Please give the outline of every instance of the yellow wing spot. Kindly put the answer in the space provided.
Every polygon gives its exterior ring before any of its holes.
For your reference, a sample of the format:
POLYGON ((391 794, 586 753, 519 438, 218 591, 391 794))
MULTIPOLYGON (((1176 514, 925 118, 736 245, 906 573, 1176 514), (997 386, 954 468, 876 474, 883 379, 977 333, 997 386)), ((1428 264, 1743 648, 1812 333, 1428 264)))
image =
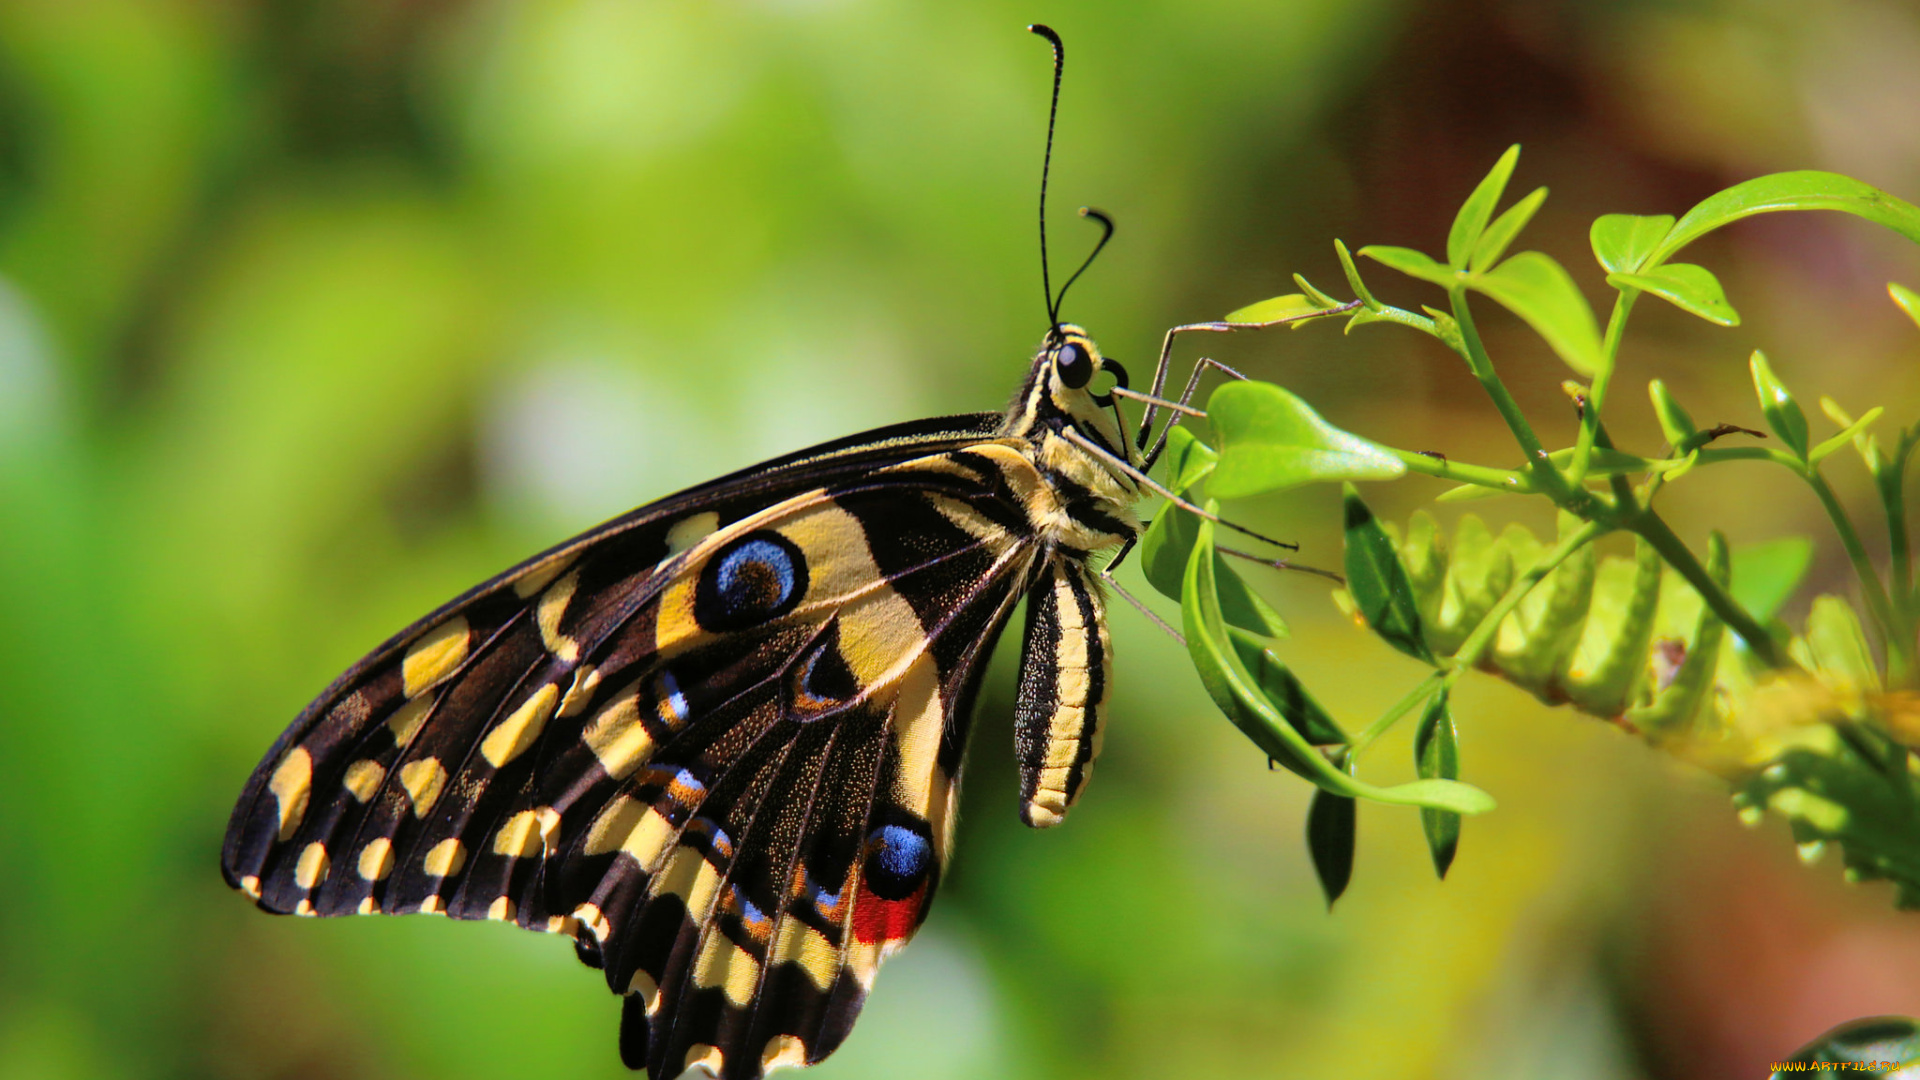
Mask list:
POLYGON ((805 1044, 799 1037, 789 1034, 773 1036, 766 1044, 761 1055, 762 1072, 770 1072, 779 1068, 802 1067, 807 1064, 807 1052, 805 1044))
POLYGON ((572 915, 592 935, 596 942, 604 943, 611 932, 610 923, 598 906, 591 903, 587 903, 577 906, 572 915))
POLYGON ((721 933, 709 934, 696 964, 694 976, 695 985, 702 988, 722 987, 729 1001, 736 1006, 744 1006, 751 998, 759 980, 760 962, 721 933))
POLYGON ((434 702, 433 697, 420 697, 409 701, 389 717, 386 723, 392 734, 397 745, 404 747, 411 741, 422 725, 434 702))
POLYGON ((904 807, 920 817, 930 818, 938 782, 943 782, 937 762, 944 722, 944 708, 941 697, 937 663, 930 654, 922 654, 907 671, 902 679, 890 717, 897 753, 894 794, 904 807))
POLYGON ((545 925, 545 932, 571 935, 575 934, 578 928, 578 924, 576 920, 568 916, 550 916, 545 925))
POLYGON ((457 874, 464 864, 466 853, 464 846, 459 839, 450 838, 440 842, 428 851, 423 861, 423 868, 428 875, 443 878, 457 874))
POLYGON ((552 559, 532 569, 514 582, 513 589, 516 595, 522 599, 528 599, 541 592, 557 577, 571 566, 578 556, 576 552, 552 559))
POLYGON ((489 906, 486 916, 489 920, 505 922, 513 922, 516 914, 516 905, 510 897, 502 895, 497 897, 489 906))
POLYGON ((304 898, 297 902, 293 914, 304 917, 312 917, 318 914, 310 899, 304 898))
POLYGON ((285 843, 301 824, 311 796, 312 758, 306 748, 297 746, 288 752, 271 777, 268 786, 276 800, 279 821, 278 840, 285 843))
POLYGON ((576 569, 562 577, 542 594, 536 609, 536 620, 543 642, 553 654, 568 663, 577 662, 579 655, 578 642, 560 632, 560 627, 578 584, 580 572, 576 569))
POLYGON ((358 857, 357 868, 360 876, 367 881, 383 881, 391 871, 394 861, 391 839, 384 837, 376 837, 367 843, 358 857))
POLYGON ((413 698, 451 674, 467 657, 471 632, 465 616, 456 615, 429 631, 409 646, 403 660, 402 671, 405 697, 413 698))
POLYGON ((492 853, 510 858, 524 858, 540 853, 542 849, 538 820, 534 810, 526 810, 514 814, 495 834, 492 846, 492 853))
POLYGON ((796 963, 812 983, 823 992, 829 989, 839 969, 838 952, 824 935, 796 918, 790 917, 783 919, 778 937, 770 954, 769 964, 796 963))
POLYGON ((296 863, 294 877, 296 885, 304 890, 311 890, 324 879, 328 871, 330 863, 324 844, 317 841, 309 844, 303 849, 296 863))
POLYGON ((411 800, 415 817, 423 818, 429 813, 443 790, 448 778, 447 771, 436 758, 423 758, 402 766, 399 771, 401 784, 411 800))
POLYGON ((581 736, 609 776, 616 780, 623 780, 649 758, 654 748, 653 741, 640 717, 638 700, 640 683, 636 683, 601 709, 588 724, 581 736))
POLYGON ((503 767, 523 753, 537 740, 554 711, 560 696, 557 684, 548 683, 538 690, 482 740, 481 753, 497 769, 503 767))
POLYGON ((720 882, 718 871, 698 850, 681 845, 658 875, 652 891, 654 895, 677 895, 683 899, 688 919, 696 923, 704 922, 711 913, 720 882))
POLYGON ((562 822, 560 814, 551 806, 543 806, 533 809, 538 828, 544 853, 550 854, 558 848, 559 830, 562 822))
POLYGON ((672 844, 677 831, 671 822, 650 805, 623 795, 617 797, 603 809, 591 825, 583 847, 583 853, 590 856, 622 850, 633 856, 643 869, 653 872, 672 844))
POLYGON ((249 875, 241 878, 240 889, 244 895, 256 900, 260 899, 262 895, 260 880, 256 875, 249 875))
POLYGON ((682 519, 669 528, 666 537, 669 557, 689 550, 718 529, 718 513, 709 511, 690 515, 682 519))
POLYGON ((385 769, 375 761, 362 759, 351 763, 345 773, 344 785, 358 802, 365 803, 376 793, 385 776, 385 769))
POLYGON ((628 995, 641 995, 646 1012, 651 1015, 656 1011, 659 1003, 659 990, 656 980, 644 970, 636 969, 629 982, 628 995))
POLYGON ((444 898, 434 894, 421 902, 418 912, 422 914, 435 915, 445 915, 447 910, 444 898))
POLYGON ((356 910, 357 914, 365 915, 378 914, 378 908, 373 897, 370 895, 361 900, 356 910))
POLYGON ((576 670, 572 683, 560 702, 556 715, 563 718, 576 715, 584 711, 601 681, 600 673, 596 668, 586 667, 576 670))
POLYGON ((708 1044, 694 1044, 688 1051, 683 1065, 684 1070, 703 1069, 713 1077, 721 1076, 724 1065, 724 1056, 721 1050, 708 1044))

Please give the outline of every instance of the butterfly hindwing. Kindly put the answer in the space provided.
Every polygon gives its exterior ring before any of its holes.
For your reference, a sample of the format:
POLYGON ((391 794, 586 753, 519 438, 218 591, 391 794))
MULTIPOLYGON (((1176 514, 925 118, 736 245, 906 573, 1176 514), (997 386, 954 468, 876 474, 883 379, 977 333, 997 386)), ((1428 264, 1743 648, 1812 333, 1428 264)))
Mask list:
POLYGON ((994 639, 1032 575, 1036 547, 1010 471, 977 418, 896 428, 789 458, 633 512, 479 587, 374 652, 310 707, 256 772, 230 826, 224 862, 229 879, 270 910, 315 914, 429 911, 569 933, 627 1003, 622 1055, 661 1078, 697 1062, 728 1078, 821 1059, 847 1034, 879 963, 920 925, 948 851, 956 779, 974 694, 994 639))

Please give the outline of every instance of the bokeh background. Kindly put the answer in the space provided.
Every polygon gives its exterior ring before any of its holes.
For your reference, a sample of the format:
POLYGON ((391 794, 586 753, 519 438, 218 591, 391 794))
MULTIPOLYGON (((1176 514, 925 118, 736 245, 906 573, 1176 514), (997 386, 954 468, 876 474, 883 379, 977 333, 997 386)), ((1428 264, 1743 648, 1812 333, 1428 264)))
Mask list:
MULTIPOLYGON (((1602 298, 1585 224, 1603 212, 1677 213, 1719 187, 1770 170, 1820 166, 1920 197, 1920 15, 1893 0, 1527 0, 883 3, 879 0, 13 0, 0 10, 0 1077, 617 1077, 616 1002, 558 939, 435 919, 269 919, 220 884, 216 854, 232 798, 276 733, 338 670, 420 612, 535 549, 675 488, 811 442, 901 418, 1000 407, 1044 327, 1033 217, 1049 69, 1027 21, 1056 25, 1070 48, 1054 177, 1056 258, 1070 267, 1095 234, 1071 214, 1084 201, 1113 213, 1120 233, 1066 309, 1140 372, 1165 328, 1289 290, 1292 271, 1334 286, 1333 238, 1440 249, 1455 205, 1509 142, 1526 146, 1513 190, 1553 189, 1529 236, 1602 298)), ((1434 881, 1412 812, 1365 806, 1355 885, 1329 916, 1303 853, 1304 784, 1267 763, 1210 708, 1175 646, 1117 604, 1118 695, 1099 776, 1065 828, 1035 834, 1016 821, 1006 657, 984 697, 955 867, 921 939, 890 967, 827 1078, 1308 1077, 1749 1078, 1835 1022, 1868 1013, 1920 1013, 1920 924, 1878 887, 1846 888, 1833 864, 1802 868, 1780 823, 1742 831, 1718 787, 1607 727, 1479 679, 1459 699, 1465 769, 1502 807, 1470 825, 1448 882, 1434 881)), ((1801 394, 1913 418, 1920 339, 1884 296, 1889 278, 1920 287, 1920 254, 1855 219, 1795 214, 1747 222, 1698 246, 1747 322, 1716 331, 1647 300, 1638 310, 1610 423, 1623 446, 1659 446, 1640 387, 1659 373, 1703 422, 1758 423, 1742 361, 1760 346, 1801 394)), ((1207 341, 1213 355, 1300 391, 1343 427, 1458 459, 1509 462, 1493 413, 1448 353, 1393 328, 1319 329, 1207 341)), ((1315 578, 1263 579, 1295 625, 1285 654, 1350 727, 1389 704, 1419 673, 1340 619, 1315 578)), ((1664 497, 1687 536, 1824 535, 1813 588, 1847 589, 1812 500, 1755 465, 1699 474, 1664 497)), ((1550 439, 1573 429, 1552 355, 1492 310, 1483 315, 1495 359, 1550 439)), ((1336 492, 1309 490, 1238 511, 1303 542, 1308 561, 1338 562, 1336 492)), ((1416 479, 1368 490, 1385 516, 1402 517, 1438 489, 1416 479)), ((1411 775, 1406 732, 1367 763, 1383 781, 1411 775)), ((1437 297, 1375 266, 1374 288, 1408 307, 1437 297)))

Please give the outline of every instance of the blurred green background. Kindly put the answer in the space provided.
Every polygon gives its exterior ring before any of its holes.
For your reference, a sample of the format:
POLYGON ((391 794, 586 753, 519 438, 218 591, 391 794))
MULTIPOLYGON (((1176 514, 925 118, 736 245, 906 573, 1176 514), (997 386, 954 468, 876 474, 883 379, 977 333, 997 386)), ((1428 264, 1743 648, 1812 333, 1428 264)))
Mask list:
MULTIPOLYGON (((1920 179, 1920 15, 1893 0, 1059 2, 300 0, 20 0, 0 4, 0 793, 0 1077, 617 1077, 616 1001, 561 940, 429 919, 270 919, 222 887, 215 864, 230 802, 276 733, 339 670, 418 613, 541 546, 678 487, 814 441, 913 416, 999 408, 1044 328, 1032 219, 1049 73, 1030 20, 1059 28, 1070 54, 1054 175, 1056 259, 1069 266, 1096 234, 1071 216, 1081 202, 1112 212, 1120 233, 1065 310, 1139 374, 1166 328, 1288 290, 1291 271, 1336 284, 1331 238, 1440 249, 1455 206, 1507 143, 1526 145, 1514 190, 1554 189, 1529 236, 1600 296, 1585 225, 1602 212, 1675 213, 1731 181, 1782 168, 1834 168, 1914 200, 1920 179)), ((1832 865, 1801 869, 1780 823, 1741 831, 1717 786, 1604 726, 1479 679, 1458 699, 1466 774, 1502 802, 1470 826, 1448 882, 1434 882, 1413 812, 1363 807, 1356 884, 1329 917, 1303 853, 1304 784, 1267 763, 1209 707, 1175 646, 1116 604, 1117 698, 1100 773, 1065 828, 1037 834, 1017 824, 1004 669, 982 702, 956 864, 927 929, 886 971, 850 1042, 817 1077, 1750 1077, 1835 1022, 1868 1013, 1920 1013, 1920 922, 1891 913, 1885 888, 1845 889, 1832 865)), ((1916 253, 1853 219, 1791 214, 1736 226, 1693 253, 1723 277, 1746 325, 1720 332, 1647 302, 1629 338, 1612 431, 1626 448, 1659 446, 1638 386, 1660 373, 1703 422, 1758 423, 1742 361, 1758 345, 1802 394, 1914 417, 1918 342, 1882 292, 1889 277, 1920 285, 1916 253)), ((1206 342, 1214 356, 1295 388, 1346 428, 1465 460, 1508 462, 1491 408, 1437 344, 1376 326, 1347 339, 1327 327, 1206 342)), ((1264 580, 1296 627, 1285 653, 1349 726, 1397 698, 1418 671, 1340 618, 1316 579, 1264 580)), ((1753 465, 1665 496, 1688 536, 1822 535, 1815 586, 1847 587, 1814 505, 1753 465)), ((1493 356, 1550 439, 1572 432, 1558 364, 1515 323, 1483 308, 1493 356)), ((1307 490, 1241 513, 1303 542, 1308 561, 1338 562, 1336 492, 1307 490)), ((1416 480, 1368 490, 1383 515, 1399 519, 1438 490, 1416 480)), ((1411 775, 1406 732, 1368 761, 1383 781, 1411 775)), ((1409 307, 1437 296, 1374 267, 1374 288, 1409 307)))

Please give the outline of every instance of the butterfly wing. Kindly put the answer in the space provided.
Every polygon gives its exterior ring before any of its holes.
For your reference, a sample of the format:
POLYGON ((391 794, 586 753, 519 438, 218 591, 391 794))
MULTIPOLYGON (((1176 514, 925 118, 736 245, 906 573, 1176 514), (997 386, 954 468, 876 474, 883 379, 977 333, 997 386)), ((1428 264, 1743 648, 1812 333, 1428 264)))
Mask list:
POLYGON ((954 787, 974 696, 988 653, 1032 573, 1037 545, 990 434, 998 417, 979 416, 886 429, 758 467, 638 510, 523 564, 444 607, 363 659, 305 711, 256 771, 232 817, 223 859, 228 880, 270 911, 315 914, 433 912, 568 933, 627 1002, 620 1047, 629 1064, 665 1078, 697 1063, 726 1078, 823 1059, 848 1031, 880 961, 918 928, 944 864, 953 820, 954 787))

